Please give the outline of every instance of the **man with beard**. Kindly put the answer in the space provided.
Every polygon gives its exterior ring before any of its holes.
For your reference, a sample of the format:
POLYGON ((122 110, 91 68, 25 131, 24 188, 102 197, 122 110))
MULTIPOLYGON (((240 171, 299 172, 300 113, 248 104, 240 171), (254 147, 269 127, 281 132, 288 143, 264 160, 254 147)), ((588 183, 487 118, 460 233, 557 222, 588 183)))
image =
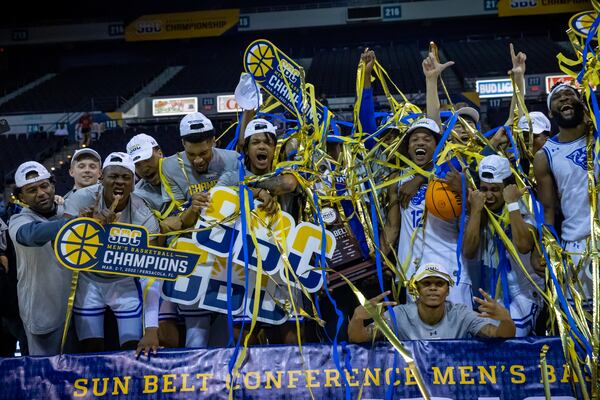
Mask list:
MULTIPOLYGON (((143 308, 140 283, 137 278, 91 272, 80 272, 73 309, 76 330, 85 352, 96 352, 104 350, 104 311, 107 306, 111 308, 117 320, 120 346, 124 349, 139 349, 151 347, 155 350, 158 346, 158 298, 149 298, 143 308), (144 324, 146 329, 142 339, 142 311, 145 312, 144 324)), ((94 185, 77 191, 65 202, 65 215, 76 216, 89 210, 89 215, 105 225, 116 221, 145 227, 150 235, 160 232, 157 220, 141 198, 132 192, 135 175, 135 165, 126 153, 114 152, 105 159, 103 166, 103 184, 94 185)))
POLYGON ((469 217, 465 230, 462 248, 463 255, 468 259, 476 261, 481 267, 480 285, 488 290, 494 298, 497 286, 502 288, 501 297, 517 328, 516 336, 520 337, 527 336, 533 328, 543 304, 541 294, 536 290, 536 286, 529 280, 528 274, 539 288, 544 289, 544 282, 533 270, 530 263, 530 254, 535 244, 535 220, 521 198, 528 188, 518 189, 507 158, 496 155, 491 155, 482 159, 479 165, 479 189, 469 192, 469 217), (509 252, 490 222, 486 208, 497 216, 499 224, 518 252, 519 259, 527 271, 523 271, 519 263, 509 252))
MULTIPOLYGON (((575 284, 576 290, 581 290, 585 306, 591 307, 591 298, 593 291, 590 250, 587 243, 590 235, 590 205, 588 191, 588 162, 586 147, 592 129, 585 115, 584 105, 577 90, 568 84, 559 84, 552 89, 547 99, 549 116, 554 119, 559 128, 559 133, 546 141, 541 151, 535 153, 534 168, 539 199, 543 206, 545 223, 554 226, 557 204, 564 217, 561 227, 561 246, 570 256, 575 266, 582 264, 578 278, 581 289, 575 284)), ((539 273, 544 274, 545 265, 538 252, 534 252, 532 261, 539 273)))
MULTIPOLYGON (((400 340, 458 339, 476 336, 485 337, 512 338, 515 333, 515 326, 508 311, 502 305, 495 301, 484 291, 479 289, 484 299, 473 298, 479 305, 479 313, 473 311, 471 307, 446 301, 451 286, 453 282, 447 269, 442 264, 425 264, 420 266, 410 280, 410 291, 416 298, 416 302, 404 305, 397 305, 393 302, 380 302, 390 292, 385 292, 369 300, 371 304, 382 309, 388 306, 393 306, 394 319, 392 319, 388 310, 384 315, 384 320, 396 333, 400 340), (501 322, 497 326, 491 323, 490 319, 501 322)), ((375 328, 374 322, 366 327, 364 321, 372 318, 363 306, 358 306, 355 310, 349 325, 348 332, 350 342, 359 343, 370 341, 381 335, 381 331, 375 328)))
POLYGON ((71 158, 69 172, 70 176, 74 179, 74 187, 63 196, 65 200, 77 190, 93 185, 97 184, 101 174, 101 157, 96 151, 90 148, 83 148, 75 151, 71 158))
MULTIPOLYGON (((12 216, 9 222, 9 234, 15 248, 17 263, 17 289, 20 313, 26 333, 30 355, 57 355, 60 351, 61 341, 67 308, 72 272, 60 265, 54 255, 52 241, 67 220, 63 215, 63 207, 54 203, 55 189, 53 178, 44 166, 34 161, 30 161, 20 165, 15 173, 16 195, 26 206, 20 213, 12 216)), ((68 343, 65 349, 69 351, 68 343)))

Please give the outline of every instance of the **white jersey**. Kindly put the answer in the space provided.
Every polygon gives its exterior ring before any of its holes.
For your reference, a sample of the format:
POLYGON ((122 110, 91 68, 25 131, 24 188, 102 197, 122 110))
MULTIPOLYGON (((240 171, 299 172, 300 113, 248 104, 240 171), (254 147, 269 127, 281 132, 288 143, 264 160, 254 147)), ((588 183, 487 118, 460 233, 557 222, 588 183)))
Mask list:
POLYGON ((590 235, 590 207, 588 195, 586 140, 585 136, 570 142, 558 142, 557 136, 548 139, 542 149, 545 153, 548 160, 549 167, 556 183, 561 208, 564 218, 561 229, 561 236, 563 240, 570 241, 580 240, 590 235))
MULTIPOLYGON (((399 261, 404 269, 407 278, 410 278, 416 269, 423 251, 423 216, 425 208, 425 195, 427 188, 427 183, 421 185, 418 191, 410 200, 406 208, 401 208, 401 222, 397 253, 399 261)), ((413 179, 414 176, 399 182, 399 186, 413 179)))

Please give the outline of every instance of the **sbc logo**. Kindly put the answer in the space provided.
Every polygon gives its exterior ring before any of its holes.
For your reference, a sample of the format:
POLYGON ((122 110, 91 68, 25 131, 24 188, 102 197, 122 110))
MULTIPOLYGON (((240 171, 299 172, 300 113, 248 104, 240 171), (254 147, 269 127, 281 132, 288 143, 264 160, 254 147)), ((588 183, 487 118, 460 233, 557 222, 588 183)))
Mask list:
POLYGON ((162 22, 158 20, 154 21, 142 21, 137 23, 136 26, 136 32, 139 34, 147 34, 158 33, 162 31, 162 22))
POLYGON ((141 238, 143 233, 138 230, 127 229, 127 228, 112 227, 109 234, 108 241, 111 244, 124 245, 128 245, 136 247, 140 246, 142 243, 141 238))
POLYGON ((83 218, 71 223, 66 224, 59 232, 55 241, 55 251, 58 261, 64 266, 71 269, 86 269, 92 267, 97 263, 99 254, 104 246, 104 228, 99 223, 92 219, 83 218))

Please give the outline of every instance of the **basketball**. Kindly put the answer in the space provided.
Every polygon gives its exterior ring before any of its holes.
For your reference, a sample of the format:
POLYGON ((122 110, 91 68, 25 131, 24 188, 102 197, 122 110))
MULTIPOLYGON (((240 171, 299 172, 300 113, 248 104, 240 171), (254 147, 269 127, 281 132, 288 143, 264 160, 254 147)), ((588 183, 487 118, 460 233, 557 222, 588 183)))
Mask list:
POLYGON ((449 186, 445 183, 434 179, 428 186, 425 198, 425 206, 428 211, 437 217, 447 221, 457 218, 461 215, 461 210, 462 202, 460 197, 450 190, 449 186))

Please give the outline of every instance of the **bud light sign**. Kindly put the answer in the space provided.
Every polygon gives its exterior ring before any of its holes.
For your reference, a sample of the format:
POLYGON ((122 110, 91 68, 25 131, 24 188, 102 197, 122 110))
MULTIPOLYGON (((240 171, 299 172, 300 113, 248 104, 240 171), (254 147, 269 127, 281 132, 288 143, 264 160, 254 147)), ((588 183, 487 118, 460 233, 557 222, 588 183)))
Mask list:
POLYGON ((512 84, 510 79, 497 79, 493 80, 476 80, 476 90, 478 93, 480 98, 488 98, 507 97, 511 97, 513 94, 513 89, 512 84))

